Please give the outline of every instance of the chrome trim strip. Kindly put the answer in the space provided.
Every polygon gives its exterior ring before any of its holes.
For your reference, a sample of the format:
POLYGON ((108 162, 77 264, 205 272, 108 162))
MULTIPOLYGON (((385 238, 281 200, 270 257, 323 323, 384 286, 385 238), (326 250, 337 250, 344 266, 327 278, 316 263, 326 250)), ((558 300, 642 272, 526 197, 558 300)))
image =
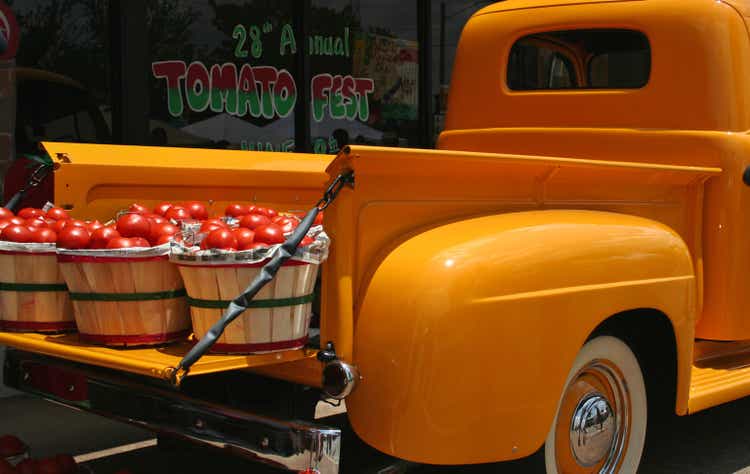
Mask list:
POLYGON ((109 418, 128 423, 159 433, 163 433, 244 456, 280 468, 296 471, 310 470, 322 474, 338 474, 341 444, 341 430, 306 422, 280 420, 194 399, 177 392, 142 383, 130 377, 124 377, 67 363, 58 359, 13 350, 8 352, 5 367, 5 381, 7 385, 77 410, 87 411, 109 418), (79 397, 73 400, 65 399, 65 394, 39 388, 40 383, 34 379, 35 368, 52 369, 57 379, 75 380, 67 390, 79 397), (86 388, 72 386, 86 383, 86 388), (81 392, 87 395, 81 399, 81 392))

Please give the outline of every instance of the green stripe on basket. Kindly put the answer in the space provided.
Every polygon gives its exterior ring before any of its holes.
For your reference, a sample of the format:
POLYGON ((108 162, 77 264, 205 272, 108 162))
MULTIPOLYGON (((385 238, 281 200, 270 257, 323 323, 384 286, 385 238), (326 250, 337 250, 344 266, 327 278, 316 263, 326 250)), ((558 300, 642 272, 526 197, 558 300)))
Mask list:
MULTIPOLYGON (((301 305, 309 303, 313 301, 315 296, 314 293, 308 295, 295 297, 276 299, 254 300, 248 303, 247 308, 273 308, 291 306, 301 305)), ((206 300, 187 297, 188 304, 193 307, 211 309, 226 309, 229 305, 231 301, 217 300, 206 300)))
POLYGON ((141 301, 160 300, 171 299, 186 296, 185 289, 158 292, 132 293, 77 293, 71 292, 70 295, 71 300, 80 301, 141 301))
POLYGON ((0 282, 0 291, 32 292, 61 292, 69 290, 64 283, 58 284, 45 284, 23 283, 14 283, 0 282))

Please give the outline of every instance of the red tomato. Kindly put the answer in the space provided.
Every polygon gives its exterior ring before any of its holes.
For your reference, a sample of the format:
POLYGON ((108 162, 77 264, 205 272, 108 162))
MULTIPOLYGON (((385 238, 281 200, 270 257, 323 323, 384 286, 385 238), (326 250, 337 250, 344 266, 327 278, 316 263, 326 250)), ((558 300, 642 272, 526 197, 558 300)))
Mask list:
POLYGON ((271 220, 267 216, 259 214, 249 214, 242 217, 239 222, 239 226, 253 230, 261 226, 270 224, 271 220))
POLYGON ((148 240, 145 239, 140 237, 136 237, 129 239, 133 242, 133 247, 142 247, 147 248, 151 247, 151 245, 148 240))
POLYGON ((281 227, 284 233, 288 233, 291 232, 298 226, 299 222, 296 218, 283 216, 278 216, 273 219, 273 223, 281 227))
POLYGON ((18 474, 37 474, 37 461, 30 459, 25 459, 18 464, 15 469, 18 474))
POLYGON ((259 242, 265 243, 270 245, 282 243, 285 241, 282 228, 280 226, 273 224, 268 224, 255 229, 255 240, 259 242))
POLYGON ((165 217, 166 219, 171 220, 180 221, 192 218, 187 209, 177 206, 173 206, 166 212, 165 217))
POLYGON ((128 210, 129 212, 134 213, 141 214, 148 213, 149 211, 146 207, 142 205, 137 203, 134 203, 129 206, 128 210))
POLYGON ((134 239, 127 238, 121 237, 117 237, 112 239, 107 243, 106 248, 108 249, 112 249, 131 248, 135 246, 133 241, 134 239))
POLYGON ((6 227, 12 225, 14 225, 11 221, 10 219, 4 219, 0 220, 0 231, 6 227))
POLYGON ((17 214, 17 216, 23 219, 28 219, 33 217, 42 216, 42 217, 46 214, 42 210, 34 208, 25 208, 20 210, 17 214))
POLYGON ((308 236, 305 236, 302 240, 300 244, 301 247, 304 247, 309 245, 315 242, 315 240, 308 236))
POLYGON ((59 455, 55 456, 55 460, 59 469, 61 470, 62 474, 76 474, 78 471, 78 465, 73 456, 65 454, 67 455, 59 455))
POLYGON ((0 474, 17 474, 17 472, 13 466, 7 461, 1 457, 0 458, 0 474))
POLYGON ((15 436, 9 435, 0 436, 0 459, 4 458, 9 457, 20 455, 26 452, 27 448, 24 442, 15 436))
POLYGON ((225 215, 233 217, 239 217, 245 215, 249 213, 249 206, 237 203, 231 203, 225 210, 225 215))
POLYGON ((209 219, 202 224, 199 233, 209 233, 214 230, 219 229, 227 229, 229 228, 226 223, 218 219, 209 219))
POLYGON ((61 221, 66 223, 65 226, 81 227, 86 228, 87 224, 83 221, 75 219, 68 219, 70 220, 61 221))
POLYGON ((132 213, 123 215, 117 220, 116 227, 117 231, 124 237, 148 237, 150 232, 151 225, 148 219, 139 214, 132 213))
POLYGON ((152 224, 149 239, 150 242, 154 243, 158 241, 161 236, 166 234, 171 236, 179 232, 179 227, 175 226, 170 223, 166 221, 160 224, 152 224))
POLYGON ((69 221, 67 220, 60 220, 50 224, 50 228, 56 232, 58 233, 66 226, 69 221))
POLYGON ((109 241, 115 238, 121 237, 120 233, 115 229, 111 227, 101 227, 103 228, 96 229, 91 235, 89 246, 89 248, 94 249, 102 249, 106 248, 109 241))
POLYGON ((151 221, 152 224, 159 224, 168 223, 168 220, 162 216, 161 216, 154 214, 153 214, 145 216, 151 221))
POLYGON ((0 234, 0 240, 21 243, 28 243, 32 242, 32 233, 26 226, 20 225, 11 225, 4 228, 0 234))
POLYGON ((57 233, 52 230, 48 228, 38 228, 32 231, 32 241, 38 243, 55 243, 57 239, 57 233))
POLYGON ((164 216, 169 209, 174 206, 171 203, 167 202, 162 202, 155 207, 153 212, 161 216, 164 216))
POLYGON ((27 227, 35 227, 39 228, 44 227, 48 227, 48 225, 44 219, 44 218, 40 217, 36 217, 34 218, 26 219, 24 223, 27 227))
POLYGON ((205 240, 207 248, 212 248, 228 250, 237 249, 237 239, 231 230, 226 229, 217 229, 209 233, 205 240))
POLYGON ((279 213, 277 211, 271 208, 257 207, 255 211, 257 213, 265 215, 270 218, 276 217, 279 213))
MULTIPOLYGON (((323 221, 324 212, 323 211, 319 211, 313 223, 313 225, 322 225, 323 221)), ((301 221, 306 215, 306 213, 297 213, 295 214, 301 221)))
POLYGON ((37 461, 35 472, 35 474, 62 474, 62 473, 55 458, 45 458, 37 461))
POLYGON ((172 240, 174 240, 179 242, 180 240, 175 238, 175 235, 163 234, 161 234, 154 243, 155 246, 158 246, 166 244, 172 242, 172 240))
POLYGON ((255 234, 252 230, 245 228, 239 228, 232 230, 232 232, 237 240, 237 250, 246 250, 254 243, 255 234))
POLYGON ((208 212, 205 205, 203 203, 196 201, 191 201, 183 204, 183 208, 187 209, 193 219, 203 220, 208 218, 208 212))
POLYGON ((100 221, 96 220, 93 220, 95 221, 88 222, 86 226, 87 230, 91 233, 92 233, 96 230, 101 228, 105 226, 100 221))
POLYGON ((8 219, 15 216, 14 215, 10 210, 3 207, 0 207, 0 220, 8 219))
POLYGON ((9 219, 10 222, 15 225, 22 225, 25 223, 25 219, 17 216, 9 219))
POLYGON ((58 207, 54 207, 49 209, 46 213, 46 217, 51 219, 58 220, 64 220, 70 218, 69 214, 63 209, 58 207))
POLYGON ((219 218, 210 218, 206 220, 205 219, 204 223, 207 224, 209 223, 218 225, 219 226, 225 228, 229 228, 229 225, 223 220, 219 218))
POLYGON ((65 226, 58 235, 57 245, 61 248, 70 249, 83 249, 87 247, 90 241, 90 235, 86 228, 74 226, 65 226))

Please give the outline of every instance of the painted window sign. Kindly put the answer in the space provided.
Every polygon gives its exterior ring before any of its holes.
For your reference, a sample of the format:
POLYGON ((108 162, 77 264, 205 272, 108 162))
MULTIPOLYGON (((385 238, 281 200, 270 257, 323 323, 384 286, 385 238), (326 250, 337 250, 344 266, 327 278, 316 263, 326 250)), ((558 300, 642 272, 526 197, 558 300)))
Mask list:
MULTIPOLYGON (((170 116, 177 118, 183 115, 185 104, 193 112, 210 111, 234 116, 272 119, 288 117, 294 109, 297 99, 297 86, 293 77, 288 70, 265 65, 236 64, 230 62, 208 65, 199 61, 188 63, 178 60, 164 60, 152 63, 152 73, 155 79, 165 81, 167 88, 167 106, 170 116)), ((311 84, 313 119, 318 122, 326 118, 368 121, 370 117, 369 99, 375 90, 375 82, 371 78, 348 75, 333 75, 325 73, 312 77, 311 84)), ((234 54, 238 60, 260 59, 263 54, 262 34, 270 32, 272 26, 268 23, 260 26, 236 25, 231 36, 237 41, 234 54)), ((307 50, 314 55, 350 56, 349 31, 346 27, 342 37, 310 36, 307 50)), ((297 46, 290 24, 282 25, 279 49, 281 55, 296 54, 297 46)))

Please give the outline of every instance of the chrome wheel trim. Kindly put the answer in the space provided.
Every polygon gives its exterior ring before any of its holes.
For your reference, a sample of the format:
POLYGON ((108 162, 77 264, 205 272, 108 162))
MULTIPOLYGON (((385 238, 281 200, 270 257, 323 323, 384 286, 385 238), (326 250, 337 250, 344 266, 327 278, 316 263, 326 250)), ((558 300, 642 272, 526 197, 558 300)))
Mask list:
POLYGON ((570 432, 570 446, 575 458, 582 466, 589 467, 596 465, 610 454, 610 449, 617 434, 616 420, 611 405, 603 394, 597 392, 582 399, 574 411, 570 432))
POLYGON ((562 473, 581 474, 608 474, 617 472, 627 451, 631 417, 630 400, 626 380, 613 362, 605 359, 595 359, 585 364, 570 380, 564 394, 556 429, 558 434, 556 444, 558 471, 562 473))

